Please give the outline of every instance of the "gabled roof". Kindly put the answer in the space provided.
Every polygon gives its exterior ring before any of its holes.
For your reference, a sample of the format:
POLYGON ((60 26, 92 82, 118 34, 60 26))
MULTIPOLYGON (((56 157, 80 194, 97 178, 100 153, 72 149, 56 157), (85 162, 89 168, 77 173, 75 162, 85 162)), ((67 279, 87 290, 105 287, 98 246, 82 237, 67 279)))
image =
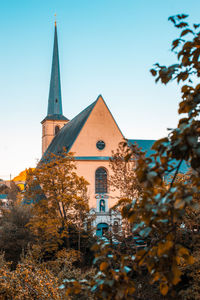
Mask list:
POLYGON ((150 155, 154 153, 154 152, 151 148, 156 140, 145 140, 133 139, 129 139, 128 142, 130 144, 135 144, 135 143, 140 147, 138 148, 142 148, 143 151, 147 151, 147 155, 150 155))
POLYGON ((71 151, 70 150, 73 144, 81 130, 98 100, 101 96, 99 96, 95 102, 94 102, 86 108, 70 121, 63 127, 62 128, 54 138, 49 146, 46 151, 43 157, 44 157, 46 153, 50 153, 57 154, 61 153, 63 151, 63 147, 65 147, 67 151, 71 151))
POLYGON ((57 120, 61 121, 59 120, 69 121, 66 117, 62 115, 55 114, 53 115, 48 115, 43 119, 41 123, 42 123, 47 120, 57 120))

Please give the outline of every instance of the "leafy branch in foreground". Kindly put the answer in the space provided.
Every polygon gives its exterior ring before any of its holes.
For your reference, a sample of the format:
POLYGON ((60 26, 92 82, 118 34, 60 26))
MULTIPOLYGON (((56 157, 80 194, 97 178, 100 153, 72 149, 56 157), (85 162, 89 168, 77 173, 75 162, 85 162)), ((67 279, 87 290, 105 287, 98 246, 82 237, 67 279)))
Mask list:
MULTIPOLYGON (((91 283, 91 289, 94 295, 94 299, 134 299, 135 286, 132 281, 132 271, 141 268, 146 268, 151 276, 151 283, 158 282, 161 294, 166 295, 169 291, 172 297, 178 297, 175 287, 180 281, 184 266, 191 265, 195 261, 187 247, 181 243, 179 236, 181 226, 184 222, 185 211, 197 206, 195 199, 199 198, 200 184, 200 144, 198 138, 200 130, 199 112, 200 96, 200 85, 191 85, 195 78, 200 76, 200 65, 199 61, 200 51, 200 38, 199 25, 194 24, 192 29, 185 20, 187 15, 179 15, 169 18, 178 29, 182 30, 179 38, 172 43, 172 51, 176 54, 178 63, 167 67, 157 63, 151 72, 156 78, 156 82, 160 81, 165 84, 173 80, 186 83, 181 87, 182 99, 179 105, 179 114, 184 114, 176 128, 172 130, 170 136, 156 141, 153 146, 154 154, 148 157, 135 146, 127 147, 127 152, 125 158, 128 163, 138 157, 135 172, 139 183, 142 187, 142 191, 137 202, 135 200, 123 207, 122 214, 133 225, 133 236, 136 232, 144 239, 148 238, 150 242, 148 246, 138 251, 133 250, 132 255, 122 254, 116 257, 111 246, 108 250, 103 243, 97 246, 96 259, 100 259, 99 271, 94 278, 96 283, 91 283), (185 180, 177 180, 182 163, 190 164, 192 170, 189 182, 185 180), (126 275, 124 273, 124 267, 130 268, 126 275)), ((79 292, 76 288, 76 283, 70 283, 75 288, 74 292, 79 292)), ((190 228, 185 228, 186 233, 190 228)), ((81 289, 81 283, 78 288, 81 289)))

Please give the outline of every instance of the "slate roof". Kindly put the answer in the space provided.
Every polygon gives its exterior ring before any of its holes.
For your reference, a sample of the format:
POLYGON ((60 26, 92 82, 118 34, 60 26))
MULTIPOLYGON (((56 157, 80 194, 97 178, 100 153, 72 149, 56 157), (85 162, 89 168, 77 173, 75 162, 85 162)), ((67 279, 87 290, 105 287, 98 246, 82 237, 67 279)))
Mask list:
POLYGON ((55 23, 54 41, 53 54, 52 64, 51 75, 50 87, 49 92, 48 111, 48 115, 59 114, 63 115, 62 114, 62 108, 61 91, 60 76, 59 57, 58 48, 57 31, 57 27, 55 23))
POLYGON ((63 116, 62 107, 61 87, 60 74, 59 57, 58 46, 57 31, 57 27, 55 22, 54 42, 52 64, 51 75, 49 92, 48 105, 47 115, 45 119, 40 123, 42 123, 46 120, 69 120, 63 116))
POLYGON ((129 138, 128 143, 132 144, 136 143, 139 147, 140 148, 144 151, 147 151, 147 155, 150 155, 154 153, 153 149, 152 151, 151 148, 153 145, 155 141, 156 140, 146 140, 134 139, 130 139, 129 138))
POLYGON ((42 123, 46 120, 64 120, 68 121, 70 120, 65 117, 65 116, 57 114, 53 114, 55 115, 47 115, 43 120, 41 123, 42 123))
POLYGON ((95 102, 94 102, 86 108, 70 121, 66 124, 65 124, 54 138, 44 154, 43 158, 47 153, 59 154, 63 151, 63 147, 65 147, 67 151, 71 151, 70 150, 73 144, 81 130, 89 116, 100 96, 99 96, 95 102))
MULTIPOLYGON (((139 147, 140 148, 144 151, 146 151, 147 156, 149 156, 154 153, 154 150, 151 149, 152 146, 156 140, 144 140, 130 139, 129 138, 128 143, 132 144, 136 143, 139 147)), ((188 171, 189 167, 189 165, 187 165, 185 161, 183 161, 179 170, 179 172, 184 174, 185 173, 188 171)), ((174 159, 174 164, 176 165, 179 163, 175 160, 174 159)))

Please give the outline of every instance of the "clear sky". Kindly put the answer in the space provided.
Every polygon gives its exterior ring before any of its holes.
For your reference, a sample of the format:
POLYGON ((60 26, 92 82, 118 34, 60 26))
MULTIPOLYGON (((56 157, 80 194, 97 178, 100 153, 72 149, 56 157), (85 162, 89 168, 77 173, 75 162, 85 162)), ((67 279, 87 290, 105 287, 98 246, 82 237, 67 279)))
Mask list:
POLYGON ((1 30, 0 59, 0 178, 8 179, 10 175, 13 177, 26 168, 35 166, 36 162, 41 156, 41 120, 46 117, 52 56, 54 28, 54 14, 57 14, 58 33, 63 107, 64 115, 70 119, 95 100, 101 93, 126 138, 138 139, 155 139, 163 137, 167 134, 166 128, 176 126, 177 120, 177 109, 180 98, 180 88, 175 83, 167 86, 156 84, 149 71, 154 63, 168 64, 174 62, 175 58, 170 51, 171 41, 177 37, 179 33, 167 20, 169 16, 181 13, 189 14, 191 22, 200 23, 200 1, 191 0, 75 0, 0 0, 0 26, 1 30))

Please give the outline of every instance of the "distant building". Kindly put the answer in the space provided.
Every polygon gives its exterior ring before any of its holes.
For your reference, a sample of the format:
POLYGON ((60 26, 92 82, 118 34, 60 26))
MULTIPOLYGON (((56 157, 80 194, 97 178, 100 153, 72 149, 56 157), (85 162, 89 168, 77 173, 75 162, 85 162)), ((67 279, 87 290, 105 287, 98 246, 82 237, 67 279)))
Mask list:
POLYGON ((8 195, 6 194, 0 194, 0 218, 2 216, 2 212, 1 209, 3 209, 7 208, 9 204, 8 195))

